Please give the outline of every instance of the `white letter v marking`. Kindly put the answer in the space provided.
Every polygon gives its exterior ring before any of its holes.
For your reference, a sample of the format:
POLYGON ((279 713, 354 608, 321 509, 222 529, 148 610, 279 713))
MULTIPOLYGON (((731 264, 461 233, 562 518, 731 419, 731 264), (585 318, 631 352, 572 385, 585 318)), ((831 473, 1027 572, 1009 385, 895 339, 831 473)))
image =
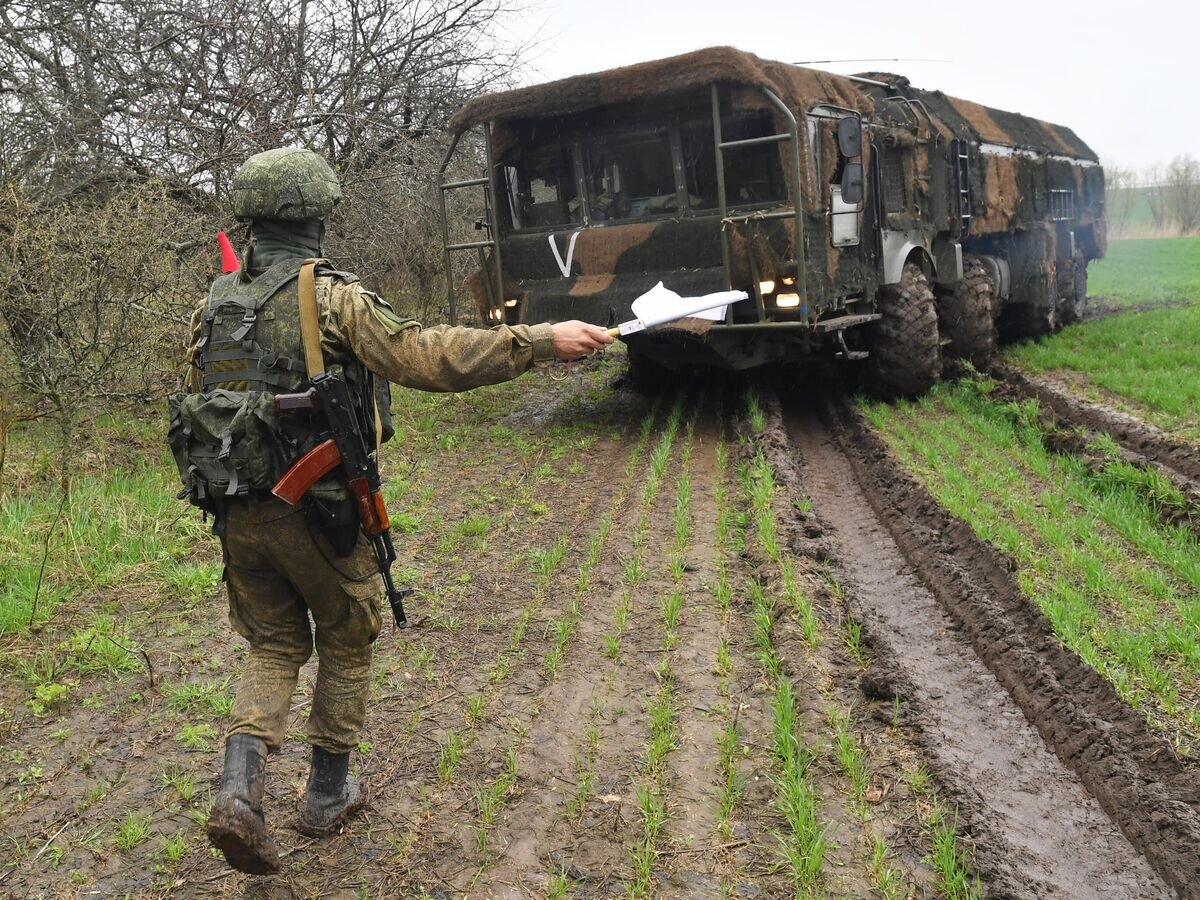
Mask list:
POLYGON ((565 262, 562 257, 553 234, 548 235, 548 240, 556 262, 563 278, 569 278, 571 275, 571 270, 574 248, 580 232, 578 229, 576 232, 572 233, 569 240, 567 256, 565 262))

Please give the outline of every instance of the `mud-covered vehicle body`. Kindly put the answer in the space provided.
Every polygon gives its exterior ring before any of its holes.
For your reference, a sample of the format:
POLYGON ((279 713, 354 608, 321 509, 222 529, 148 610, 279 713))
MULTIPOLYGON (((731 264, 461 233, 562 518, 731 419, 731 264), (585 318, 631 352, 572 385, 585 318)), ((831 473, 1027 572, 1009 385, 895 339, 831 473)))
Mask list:
POLYGON ((1086 264, 1104 254, 1103 175, 1095 154, 1068 128, 912 87, 903 77, 881 74, 848 77, 766 60, 731 48, 713 48, 662 60, 481 97, 460 110, 451 123, 455 145, 468 129, 484 128, 487 172, 482 178, 443 183, 443 199, 457 189, 483 186, 488 207, 480 239, 452 242, 447 228, 447 265, 457 249, 478 252, 481 269, 467 281, 481 322, 581 319, 608 326, 631 318, 630 302, 660 280, 683 296, 745 288, 753 299, 731 306, 727 319, 701 334, 667 328, 629 337, 632 356, 672 367, 693 364, 746 368, 826 349, 847 359, 869 359, 884 385, 901 394, 921 391, 938 376, 942 349, 981 361, 991 353, 997 334, 1044 334, 1079 316, 1086 296, 1086 264))

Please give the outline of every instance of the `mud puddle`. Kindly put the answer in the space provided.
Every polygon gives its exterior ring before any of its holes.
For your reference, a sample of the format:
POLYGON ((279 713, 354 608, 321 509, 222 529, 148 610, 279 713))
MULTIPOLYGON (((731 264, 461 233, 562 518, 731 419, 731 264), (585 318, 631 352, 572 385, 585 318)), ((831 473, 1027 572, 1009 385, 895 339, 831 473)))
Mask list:
POLYGON ((891 498, 875 484, 860 488, 861 473, 814 410, 789 410, 786 429, 800 456, 801 480, 818 516, 828 529, 827 539, 858 613, 884 667, 893 669, 883 676, 916 716, 932 766, 957 801, 961 820, 975 840, 980 868, 996 895, 1020 897, 1165 897, 1172 891, 1123 835, 1078 776, 1054 755, 1001 683, 967 641, 961 629, 911 564, 888 526, 906 528, 908 521, 879 515, 877 509, 891 498))

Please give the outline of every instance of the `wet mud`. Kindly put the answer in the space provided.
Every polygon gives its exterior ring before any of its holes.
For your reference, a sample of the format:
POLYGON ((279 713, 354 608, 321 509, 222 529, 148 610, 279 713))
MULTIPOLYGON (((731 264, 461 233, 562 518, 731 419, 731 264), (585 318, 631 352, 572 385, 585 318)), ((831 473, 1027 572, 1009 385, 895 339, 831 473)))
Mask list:
POLYGON ((1196 896, 1200 878, 1200 782, 1194 765, 1178 758, 1097 674, 1059 644, 1045 618, 1019 593, 1012 562, 978 539, 965 524, 948 514, 893 458, 882 441, 847 404, 838 402, 822 412, 789 409, 788 428, 802 458, 804 485, 831 531, 837 560, 861 591, 862 613, 893 669, 876 677, 917 698, 928 750, 938 761, 977 840, 984 874, 1011 896, 1196 896))

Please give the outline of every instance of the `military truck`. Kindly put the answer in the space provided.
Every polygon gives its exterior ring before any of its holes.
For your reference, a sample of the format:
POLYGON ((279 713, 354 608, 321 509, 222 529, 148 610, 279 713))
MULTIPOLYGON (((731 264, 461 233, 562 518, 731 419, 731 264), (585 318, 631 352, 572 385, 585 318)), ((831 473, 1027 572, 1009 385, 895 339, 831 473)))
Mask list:
POLYGON ((844 77, 720 47, 477 98, 454 115, 444 174, 464 134, 482 130, 483 176, 441 183, 450 315, 458 315, 452 259, 460 250, 476 253, 480 267, 467 281, 480 323, 581 319, 607 327, 631 318, 630 302, 660 280, 685 297, 734 288, 748 291, 752 300, 730 306, 725 320, 705 329, 656 328, 627 338, 634 367, 719 366, 742 369, 824 353, 868 367, 881 392, 918 395, 940 377, 944 353, 986 364, 999 338, 1046 334, 1082 316, 1087 298, 1087 263, 1106 252, 1103 174, 1093 151, 1068 128, 911 86, 907 78, 882 72, 844 77), (452 240, 447 199, 453 191, 482 188, 486 210, 478 235, 452 240))

